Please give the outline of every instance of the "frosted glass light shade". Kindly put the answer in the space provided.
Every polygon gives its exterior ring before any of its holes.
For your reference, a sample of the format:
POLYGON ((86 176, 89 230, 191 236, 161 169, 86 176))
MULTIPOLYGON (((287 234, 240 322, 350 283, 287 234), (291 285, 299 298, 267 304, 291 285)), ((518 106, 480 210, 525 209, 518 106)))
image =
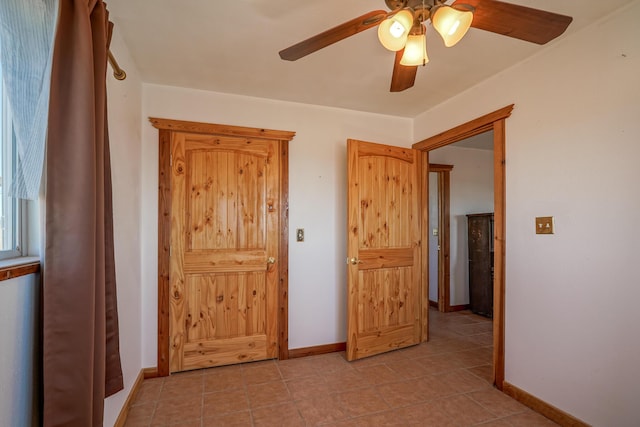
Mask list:
POLYGON ((434 27, 443 38, 445 46, 449 47, 453 46, 462 39, 470 27, 473 17, 473 13, 470 11, 459 10, 449 6, 442 6, 437 8, 431 19, 434 27))
POLYGON ((404 66, 415 66, 424 65, 429 62, 426 49, 426 38, 425 34, 418 34, 416 35, 408 35, 407 41, 403 55, 401 59, 400 64, 404 66))
POLYGON ((378 27, 378 37, 382 45, 386 48, 392 51, 400 51, 405 45, 409 32, 413 25, 413 16, 411 12, 405 9, 390 17, 383 21, 378 27))

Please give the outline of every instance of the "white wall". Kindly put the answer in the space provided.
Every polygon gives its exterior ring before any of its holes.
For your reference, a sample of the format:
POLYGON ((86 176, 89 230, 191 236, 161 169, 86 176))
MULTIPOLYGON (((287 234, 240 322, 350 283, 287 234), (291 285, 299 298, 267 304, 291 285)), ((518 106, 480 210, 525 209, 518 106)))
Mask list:
POLYGON ((291 131, 298 133, 290 144, 290 184, 289 191, 290 211, 289 224, 291 232, 289 238, 289 348, 298 348, 346 341, 346 181, 346 139, 352 138, 397 145, 409 146, 412 141, 412 121, 408 119, 298 104, 156 85, 144 84, 143 91, 142 217, 143 281, 143 359, 145 366, 156 366, 157 326, 157 217, 158 131, 147 122, 148 116, 291 131), (295 242, 295 228, 305 228, 305 243, 295 242))
POLYGON ((0 426, 35 426, 39 424, 38 412, 39 402, 38 396, 40 348, 38 335, 40 279, 38 273, 0 282, 0 340, 3 344, 0 348, 0 384, 3 390, 2 397, 0 401, 0 426))
POLYGON ((118 31, 114 31, 111 49, 121 66, 127 73, 126 81, 118 81, 112 77, 110 67, 107 79, 109 126, 112 170, 114 217, 115 258, 120 332, 120 347, 125 387, 124 390, 106 399, 104 425, 113 425, 142 367, 141 350, 142 334, 140 310, 141 306, 141 247, 140 243, 141 201, 141 137, 140 133, 141 113, 141 80, 127 48, 120 37, 118 31))
POLYGON ((430 152, 429 157, 430 163, 454 165, 450 175, 450 305, 469 304, 468 269, 467 214, 493 212, 493 151, 478 149, 447 146, 430 152))
POLYGON ((640 416, 638 401, 640 394, 640 341, 638 337, 640 290, 637 267, 637 247, 640 237, 637 215, 640 210, 640 168, 638 164, 640 157, 640 1, 635 2, 574 35, 560 40, 538 55, 421 115, 415 122, 415 139, 424 138, 512 103, 516 105, 512 117, 507 120, 506 185, 506 381, 591 424, 599 426, 636 426, 640 416), (556 222, 556 235, 534 235, 534 216, 554 215, 556 222))

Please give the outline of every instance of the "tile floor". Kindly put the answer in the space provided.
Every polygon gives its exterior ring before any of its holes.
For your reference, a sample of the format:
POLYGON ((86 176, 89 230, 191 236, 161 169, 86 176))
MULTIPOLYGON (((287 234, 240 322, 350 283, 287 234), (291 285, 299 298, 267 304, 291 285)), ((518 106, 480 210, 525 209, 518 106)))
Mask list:
POLYGON ((492 325, 490 320, 467 312, 441 314, 431 309, 430 342, 350 363, 345 360, 343 352, 282 361, 267 361, 174 374, 170 377, 145 380, 131 405, 126 426, 183 426, 187 427, 222 426, 442 426, 555 426, 552 422, 491 387, 492 325))

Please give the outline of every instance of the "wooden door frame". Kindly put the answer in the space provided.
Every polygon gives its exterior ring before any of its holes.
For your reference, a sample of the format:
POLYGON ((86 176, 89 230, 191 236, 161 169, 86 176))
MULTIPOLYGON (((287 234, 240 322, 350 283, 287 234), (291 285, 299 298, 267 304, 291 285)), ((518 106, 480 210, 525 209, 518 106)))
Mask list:
MULTIPOLYGON (((433 172, 438 174, 438 206, 439 218, 438 225, 440 245, 441 247, 438 253, 438 296, 437 307, 439 312, 447 312, 451 311, 450 300, 450 173, 454 166, 453 165, 433 164, 429 164, 427 174, 433 172)), ((427 195, 426 199, 428 204, 429 197, 427 188, 427 195)))
MULTIPOLYGON (((505 367, 505 238, 505 214, 506 210, 505 199, 505 143, 506 139, 505 128, 506 119, 510 116, 514 107, 514 103, 493 112, 465 123, 447 131, 413 144, 412 148, 422 151, 423 165, 428 165, 429 151, 433 150, 488 131, 493 130, 494 174, 494 283, 493 350, 493 377, 494 383, 499 390, 503 390, 505 367)), ((428 205, 423 204, 423 240, 428 246, 428 205)), ((424 188, 428 190, 428 166, 423 172, 424 188)), ((428 308, 428 274, 427 277, 426 305, 428 308)), ((428 265, 428 250, 427 255, 427 267, 428 265)))
POLYGON ((289 224, 288 220, 289 204, 289 172, 288 145, 295 135, 295 132, 183 121, 149 117, 151 124, 159 130, 158 208, 158 299, 157 376, 170 376, 169 359, 169 270, 171 203, 171 174, 170 145, 172 132, 182 132, 215 135, 265 139, 278 141, 280 153, 280 162, 278 166, 280 183, 280 198, 279 202, 280 216, 278 267, 278 317, 277 321, 278 335, 278 356, 280 360, 289 359, 288 340, 288 246, 289 224))

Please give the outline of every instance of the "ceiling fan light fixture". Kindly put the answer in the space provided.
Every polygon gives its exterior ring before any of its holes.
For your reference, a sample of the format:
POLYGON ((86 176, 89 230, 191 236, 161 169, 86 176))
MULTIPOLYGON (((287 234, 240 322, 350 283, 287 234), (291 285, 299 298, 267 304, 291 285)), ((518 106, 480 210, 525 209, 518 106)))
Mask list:
POLYGON ((464 10, 444 5, 438 7, 432 15, 431 19, 434 27, 443 39, 446 47, 451 47, 458 43, 464 37, 471 25, 473 18, 472 10, 464 10))
POLYGON ((415 66, 426 65, 429 61, 426 48, 426 35, 423 30, 422 34, 412 34, 408 36, 407 42, 399 65, 408 66, 415 66))
POLYGON ((408 9, 404 9, 383 21, 378 27, 378 37, 382 45, 387 49, 393 51, 399 51, 405 46, 409 32, 413 25, 413 14, 408 9))

